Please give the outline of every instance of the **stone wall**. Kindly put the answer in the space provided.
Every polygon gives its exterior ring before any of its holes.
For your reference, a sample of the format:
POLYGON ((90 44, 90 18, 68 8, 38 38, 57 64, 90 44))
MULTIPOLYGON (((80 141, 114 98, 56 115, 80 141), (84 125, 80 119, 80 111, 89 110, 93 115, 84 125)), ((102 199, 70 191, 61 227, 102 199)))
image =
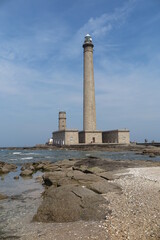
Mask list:
POLYGON ((78 130, 64 130, 60 131, 57 131, 52 133, 53 143, 53 145, 67 145, 78 144, 79 142, 78 134, 78 130))
POLYGON ((129 144, 130 142, 130 135, 129 130, 125 129, 123 130, 115 130, 102 132, 102 139, 103 143, 110 143, 125 144, 129 144))
POLYGON ((128 144, 130 143, 130 135, 129 131, 119 131, 118 134, 118 143, 120 143, 123 144, 121 143, 128 144))
POLYGON ((102 132, 100 131, 81 131, 83 132, 79 132, 79 143, 87 143, 85 144, 94 143, 102 143, 102 132))
POLYGON ((78 144, 79 142, 78 130, 76 131, 66 131, 65 134, 65 145, 67 145, 78 144))
POLYGON ((64 145, 65 143, 65 131, 55 131, 57 132, 53 132, 52 135, 53 141, 53 145, 64 145))
POLYGON ((118 143, 118 131, 105 131, 107 132, 102 132, 102 142, 105 143, 118 143))

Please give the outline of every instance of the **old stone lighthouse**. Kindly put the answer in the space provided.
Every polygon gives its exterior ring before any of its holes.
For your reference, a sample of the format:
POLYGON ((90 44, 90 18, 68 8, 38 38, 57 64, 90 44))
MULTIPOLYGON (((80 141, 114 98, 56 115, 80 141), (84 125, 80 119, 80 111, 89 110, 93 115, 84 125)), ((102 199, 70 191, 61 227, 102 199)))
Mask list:
POLYGON ((93 56, 93 49, 94 47, 91 36, 88 33, 85 37, 83 47, 84 51, 84 55, 83 59, 84 63, 83 94, 83 131, 79 131, 76 129, 66 129, 66 112, 59 112, 59 130, 52 133, 53 144, 58 145, 63 145, 84 144, 91 144, 89 143, 96 144, 109 143, 126 144, 130 144, 129 130, 125 129, 120 129, 108 131, 98 131, 96 128, 96 116, 95 93, 94 75, 93 56))

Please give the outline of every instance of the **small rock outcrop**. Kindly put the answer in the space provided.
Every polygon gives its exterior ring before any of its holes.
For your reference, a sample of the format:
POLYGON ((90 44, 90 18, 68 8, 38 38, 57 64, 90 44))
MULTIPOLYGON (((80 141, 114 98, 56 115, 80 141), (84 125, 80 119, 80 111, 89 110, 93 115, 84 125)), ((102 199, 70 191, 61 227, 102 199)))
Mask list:
POLYGON ((23 170, 20 174, 20 176, 24 177, 27 176, 31 176, 33 173, 33 171, 28 169, 23 170))
POLYGON ((0 162, 0 174, 6 174, 12 171, 15 171, 17 167, 15 164, 6 163, 4 162, 0 162))

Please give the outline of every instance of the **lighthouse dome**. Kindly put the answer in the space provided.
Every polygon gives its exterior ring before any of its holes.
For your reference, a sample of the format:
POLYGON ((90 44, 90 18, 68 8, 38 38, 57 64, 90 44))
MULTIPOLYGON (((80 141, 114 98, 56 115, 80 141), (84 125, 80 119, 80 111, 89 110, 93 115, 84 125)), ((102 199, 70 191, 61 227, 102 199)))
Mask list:
POLYGON ((85 41, 83 42, 88 43, 92 43, 92 39, 90 35, 88 33, 85 37, 85 41))

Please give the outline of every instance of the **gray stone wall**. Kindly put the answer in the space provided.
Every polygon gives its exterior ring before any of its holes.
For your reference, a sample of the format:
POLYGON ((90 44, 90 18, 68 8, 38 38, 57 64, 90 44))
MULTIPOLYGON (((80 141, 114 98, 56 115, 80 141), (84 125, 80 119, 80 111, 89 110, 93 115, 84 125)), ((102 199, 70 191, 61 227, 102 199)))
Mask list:
POLYGON ((118 131, 105 131, 107 132, 102 132, 102 139, 103 143, 118 143, 118 131))
POLYGON ((65 145, 69 145, 78 144, 79 142, 78 130, 76 131, 66 131, 65 134, 65 145))
POLYGON ((118 143, 123 144, 124 143, 125 144, 129 144, 130 142, 130 135, 129 131, 119 131, 118 134, 118 143))
POLYGON ((53 145, 64 145, 65 143, 65 131, 56 131, 58 132, 53 132, 52 135, 53 141, 53 145))
POLYGON ((129 130, 114 130, 112 131, 108 131, 102 132, 102 139, 103 143, 110 143, 125 144, 129 144, 130 142, 130 135, 129 130))
POLYGON ((94 143, 92 144, 96 143, 94 144, 102 143, 102 132, 100 131, 82 131, 84 132, 79 132, 79 143, 83 143, 87 144, 94 143))
POLYGON ((79 142, 78 134, 78 130, 64 130, 60 131, 57 131, 52 133, 53 143, 53 145, 69 145, 78 144, 79 142))

